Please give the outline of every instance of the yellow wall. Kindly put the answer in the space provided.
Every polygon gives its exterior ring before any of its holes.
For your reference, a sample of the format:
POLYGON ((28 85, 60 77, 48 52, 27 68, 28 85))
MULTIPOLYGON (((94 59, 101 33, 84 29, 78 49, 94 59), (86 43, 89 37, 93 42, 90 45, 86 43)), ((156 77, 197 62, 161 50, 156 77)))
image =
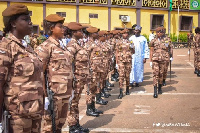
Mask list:
POLYGON ((93 26, 99 28, 101 29, 99 30, 108 30, 108 8, 106 7, 98 7, 84 6, 80 6, 79 9, 79 23, 88 23, 93 26), (89 13, 96 14, 98 14, 98 18, 90 18, 89 20, 89 13))
MULTIPOLYGON (((180 15, 185 16, 193 16, 193 22, 192 26, 193 34, 195 29, 194 27, 198 27, 198 12, 179 12, 179 16, 182 16, 180 15)), ((177 16, 177 12, 176 11, 172 11, 171 14, 171 33, 173 33, 177 34, 177 27, 178 29, 177 24, 178 21, 177 16)), ((179 34, 182 33, 180 34, 184 33, 188 33, 189 32, 184 32, 180 31, 179 34)))
POLYGON ((128 27, 126 28, 131 28, 132 26, 132 25, 136 24, 136 9, 120 8, 111 8, 111 30, 112 30, 117 27, 118 28, 125 28, 124 24, 122 22, 120 18, 119 20, 119 15, 126 15, 130 16, 130 22, 128 22, 126 26, 128 27))
POLYGON ((27 3, 12 3, 14 2, 10 3, 11 5, 14 4, 22 4, 27 6, 28 8, 28 10, 32 11, 31 22, 32 20, 33 25, 39 25, 39 26, 42 31, 43 28, 41 26, 41 22, 43 22, 43 5, 41 4, 27 3))
POLYGON ((4 26, 3 22, 3 18, 2 13, 7 7, 7 2, 0 2, 0 30, 3 31, 4 26))
POLYGON ((66 12, 65 22, 69 23, 70 22, 76 22, 76 6, 66 5, 59 5, 51 4, 47 4, 46 7, 46 16, 50 15, 51 14, 56 14, 56 12, 66 12))
POLYGON ((142 30, 141 34, 145 34, 149 35, 151 33, 150 29, 150 25, 151 21, 150 23, 150 18, 151 14, 163 14, 164 16, 164 23, 163 21, 164 27, 165 27, 167 32, 168 32, 168 11, 156 10, 147 10, 141 9, 141 21, 140 19, 142 30))

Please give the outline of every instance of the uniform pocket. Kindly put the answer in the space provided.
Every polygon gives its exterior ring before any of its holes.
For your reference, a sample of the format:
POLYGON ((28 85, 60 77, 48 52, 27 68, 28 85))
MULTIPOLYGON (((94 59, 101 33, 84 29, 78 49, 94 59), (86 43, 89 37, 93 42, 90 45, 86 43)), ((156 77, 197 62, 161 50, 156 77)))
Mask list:
POLYGON ((83 62, 88 61, 89 60, 87 52, 85 50, 81 50, 77 53, 76 60, 83 62))
POLYGON ((34 65, 31 61, 31 63, 22 62, 18 62, 15 64, 14 71, 14 76, 29 76, 33 74, 34 72, 34 65))
POLYGON ((42 111, 42 103, 40 103, 39 98, 38 91, 21 91, 23 92, 19 92, 18 97, 19 102, 18 105, 18 114, 32 114, 37 113, 41 111, 42 111))

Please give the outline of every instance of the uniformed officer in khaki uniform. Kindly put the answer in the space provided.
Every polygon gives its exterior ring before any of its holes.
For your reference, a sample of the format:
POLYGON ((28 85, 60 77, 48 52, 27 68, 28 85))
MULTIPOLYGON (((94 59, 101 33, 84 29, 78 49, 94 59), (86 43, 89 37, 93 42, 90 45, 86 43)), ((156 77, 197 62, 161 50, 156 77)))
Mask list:
POLYGON ((164 66, 163 81, 162 86, 166 86, 166 81, 168 69, 168 67, 170 63, 171 60, 171 63, 173 59, 171 55, 173 55, 173 45, 171 41, 170 37, 169 37, 165 35, 166 31, 166 28, 164 28, 164 33, 159 33, 164 35, 162 35, 164 38, 164 40, 167 45, 168 43, 168 47, 166 49, 166 54, 168 54, 166 57, 165 65, 164 66))
POLYGON ((43 120, 44 118, 43 127, 43 133, 49 133, 55 130, 56 130, 56 133, 61 133, 62 128, 65 123, 67 116, 68 104, 72 89, 72 81, 73 77, 72 68, 72 58, 69 51, 62 45, 61 45, 60 41, 63 37, 64 34, 63 23, 65 19, 62 17, 56 14, 49 14, 44 20, 44 27, 45 31, 49 36, 49 38, 44 42, 36 48, 36 51, 41 59, 42 59, 44 72, 45 72, 45 80, 47 77, 48 81, 45 82, 45 84, 44 88, 46 89, 48 83, 49 85, 49 89, 54 92, 53 99, 54 104, 55 122, 55 128, 54 125, 52 127, 52 118, 47 110, 48 108, 49 101, 48 97, 47 90, 45 90, 45 110, 43 120))
POLYGON ((169 57, 168 51, 169 47, 171 47, 169 42, 170 42, 169 38, 166 38, 164 35, 165 30, 164 27, 160 27, 156 28, 156 38, 151 41, 149 47, 150 45, 150 66, 152 67, 153 71, 153 79, 154 93, 153 97, 156 98, 159 96, 156 94, 162 94, 162 89, 161 89, 163 81, 164 71, 165 65, 169 58, 168 55, 169 57), (157 89, 158 86, 158 91, 157 89))
POLYGON ((126 30, 121 31, 122 37, 120 40, 120 42, 116 44, 116 62, 118 67, 119 77, 119 81, 120 93, 118 97, 120 99, 122 99, 123 95, 123 85, 124 79, 126 82, 126 95, 129 95, 129 90, 130 74, 132 66, 132 54, 134 54, 134 49, 133 45, 130 44, 128 40, 128 29, 124 29, 126 30))
POLYGON ((88 53, 90 62, 90 68, 91 82, 87 84, 86 99, 87 109, 86 114, 89 116, 98 116, 104 112, 101 111, 96 109, 95 106, 95 95, 99 93, 97 90, 97 85, 100 78, 97 73, 98 73, 100 69, 101 72, 103 68, 102 65, 102 59, 101 55, 99 58, 100 52, 100 47, 98 47, 96 43, 98 42, 98 29, 95 27, 88 27, 90 28, 86 28, 86 29, 88 36, 88 40, 84 47, 88 53))
POLYGON ((79 123, 79 110, 78 106, 82 91, 84 89, 84 85, 89 83, 91 78, 90 76, 89 67, 89 57, 87 51, 83 48, 83 44, 80 43, 80 39, 84 38, 83 37, 82 28, 83 28, 81 24, 76 22, 72 22, 68 24, 68 27, 71 31, 72 38, 70 42, 67 44, 67 48, 70 52, 73 57, 73 63, 74 81, 74 85, 73 87, 74 91, 72 101, 71 99, 70 109, 68 112, 68 119, 67 117, 69 128, 69 132, 71 133, 84 132, 88 132, 90 131, 86 128, 83 128, 79 123))
POLYGON ((199 78, 200 76, 200 29, 198 26, 195 30, 196 36, 195 34, 194 41, 194 49, 196 56, 195 54, 196 68, 197 72, 196 73, 199 78))
MULTIPOLYGON (((8 7, 4 10, 2 14, 4 22, 5 28, 5 33, 8 33, 8 35, 0 44, 0 110, 2 110, 2 106, 4 103, 5 107, 4 108, 9 112, 11 116, 9 119, 9 133, 41 133, 41 124, 43 109, 43 78, 42 63, 41 61, 31 47, 23 39, 25 35, 31 34, 32 24, 28 9, 25 5, 18 4, 18 5, 15 4, 8 7)), ((3 116, 1 111, 0 116, 3 116)))

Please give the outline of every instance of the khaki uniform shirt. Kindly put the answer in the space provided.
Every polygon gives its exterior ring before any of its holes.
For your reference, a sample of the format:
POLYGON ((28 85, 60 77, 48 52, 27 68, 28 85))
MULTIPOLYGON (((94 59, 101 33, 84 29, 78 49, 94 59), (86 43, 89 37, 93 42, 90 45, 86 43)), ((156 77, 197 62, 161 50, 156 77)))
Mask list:
POLYGON ((0 47, 0 79, 2 83, 5 83, 3 88, 4 94, 5 92, 4 101, 7 110, 12 114, 21 115, 26 116, 34 114, 42 114, 42 111, 44 107, 43 104, 43 74, 42 63, 40 59, 39 59, 37 55, 29 45, 26 47, 23 46, 22 41, 16 38, 13 34, 9 33, 7 38, 6 38, 1 42, 0 47))
POLYGON ((72 67, 72 57, 68 50, 67 49, 63 49, 60 45, 58 41, 57 41, 51 37, 50 36, 47 40, 37 47, 36 51, 41 59, 43 63, 47 65, 48 79, 50 88, 55 94, 60 96, 60 98, 68 98, 68 96, 71 92, 71 89, 73 88, 68 88, 67 86, 69 81, 71 82, 73 78, 72 67))
POLYGON ((86 83, 88 83, 89 82, 91 78, 89 78, 90 74, 89 73, 89 56, 87 52, 84 48, 80 46, 76 40, 72 38, 70 42, 68 43, 67 48, 71 53, 73 55, 74 61, 75 66, 74 75, 76 78, 76 80, 86 83))
POLYGON ((150 47, 154 47, 153 51, 152 60, 155 61, 169 61, 170 58, 169 53, 169 52, 172 52, 172 46, 173 48, 171 41, 169 37, 164 37, 160 39, 158 38, 156 38, 151 41, 149 45, 150 47), (170 51, 169 50, 170 48, 170 51))
POLYGON ((131 62, 132 60, 133 48, 131 48, 129 41, 126 39, 120 39, 116 45, 116 46, 115 50, 117 51, 116 54, 117 52, 116 56, 117 56, 119 61, 122 62, 131 62))

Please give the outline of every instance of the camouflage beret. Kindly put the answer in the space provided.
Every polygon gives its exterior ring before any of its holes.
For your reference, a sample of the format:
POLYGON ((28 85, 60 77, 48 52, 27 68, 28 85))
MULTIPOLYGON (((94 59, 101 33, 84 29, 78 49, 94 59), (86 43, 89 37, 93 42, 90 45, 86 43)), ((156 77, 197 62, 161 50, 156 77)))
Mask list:
POLYGON ((98 34, 100 36, 102 36, 106 34, 105 31, 99 31, 98 34))
POLYGON ((128 29, 124 29, 123 31, 124 33, 128 33, 130 31, 128 29))
POLYGON ((66 27, 68 27, 68 23, 64 23, 62 24, 66 27))
POLYGON ((83 28, 81 24, 76 22, 71 22, 68 24, 68 28, 72 30, 81 30, 83 28))
POLYGON ((98 28, 94 27, 90 27, 85 29, 90 33, 94 33, 98 32, 98 28))
POLYGON ((156 32, 163 31, 161 32, 165 32, 167 30, 163 27, 157 27, 156 30, 156 32))
POLYGON ((16 4, 12 5, 8 7, 2 12, 2 16, 7 17, 19 14, 27 14, 28 16, 29 12, 27 6, 20 4, 16 4))
POLYGON ((108 34, 109 33, 105 30, 102 30, 106 33, 104 34, 108 34))
POLYGON ((118 34, 118 30, 113 30, 112 33, 114 35, 118 34))
POLYGON ((62 22, 63 23, 65 19, 65 18, 62 17, 57 14, 52 14, 48 15, 45 19, 46 21, 53 22, 62 22))

